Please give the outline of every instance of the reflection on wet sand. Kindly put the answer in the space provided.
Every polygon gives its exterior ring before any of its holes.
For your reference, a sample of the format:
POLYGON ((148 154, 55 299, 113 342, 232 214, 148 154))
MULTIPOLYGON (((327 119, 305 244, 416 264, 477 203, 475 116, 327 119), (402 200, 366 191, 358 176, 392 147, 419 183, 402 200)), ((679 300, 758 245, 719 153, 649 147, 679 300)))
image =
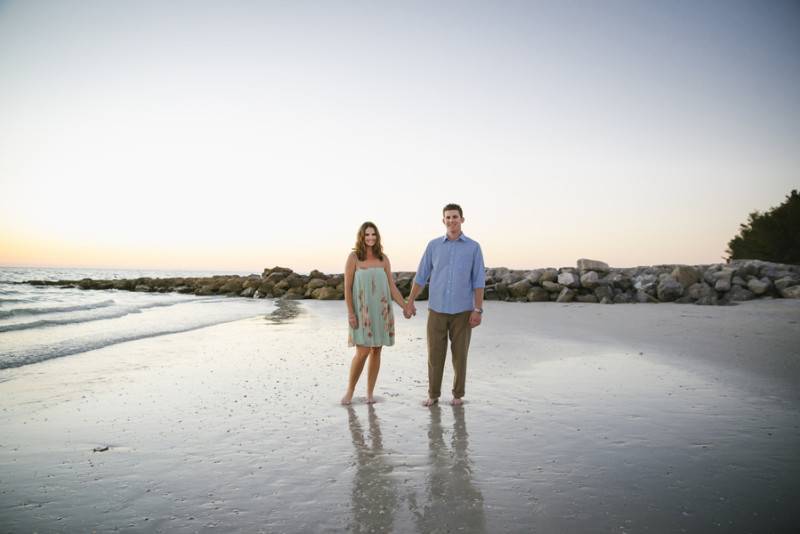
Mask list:
POLYGON ((352 406, 348 406, 349 425, 356 458, 356 473, 354 479, 352 493, 353 521, 348 530, 355 532, 391 532, 398 500, 398 492, 395 481, 391 475, 393 468, 384 452, 379 422, 373 405, 368 405, 368 419, 369 431, 366 438, 361 424, 352 406))
POLYGON ((452 407, 454 417, 453 430, 450 447, 446 444, 441 419, 441 408, 437 404, 430 409, 431 420, 428 431, 429 447, 429 463, 425 491, 425 503, 418 503, 415 494, 409 497, 411 508, 415 516, 418 532, 447 532, 456 531, 481 533, 486 531, 483 495, 472 481, 472 462, 469 457, 468 435, 465 421, 463 405, 452 407))

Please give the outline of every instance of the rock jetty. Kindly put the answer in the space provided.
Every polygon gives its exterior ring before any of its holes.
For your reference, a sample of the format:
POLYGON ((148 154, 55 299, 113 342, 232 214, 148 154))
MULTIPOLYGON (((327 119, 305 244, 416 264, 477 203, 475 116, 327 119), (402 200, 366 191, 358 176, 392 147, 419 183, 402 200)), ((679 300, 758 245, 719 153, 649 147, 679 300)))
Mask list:
MULTIPOLYGON (((574 267, 515 270, 504 268, 486 269, 485 299, 522 302, 647 303, 673 302, 713 305, 763 298, 800 298, 800 266, 779 264, 757 260, 737 260, 727 263, 704 265, 662 265, 627 268, 611 268, 604 262, 580 258, 574 267)), ((112 289, 145 292, 174 292, 198 295, 226 295, 254 298, 341 300, 344 294, 344 274, 326 274, 316 270, 306 274, 295 273, 292 269, 277 266, 263 270, 261 275, 170 278, 145 278, 110 280, 94 280, 28 281, 29 284, 104 290, 112 289)), ((392 274, 402 295, 408 296, 413 280, 414 272, 397 272, 392 274)), ((419 297, 427 299, 427 288, 419 297)))

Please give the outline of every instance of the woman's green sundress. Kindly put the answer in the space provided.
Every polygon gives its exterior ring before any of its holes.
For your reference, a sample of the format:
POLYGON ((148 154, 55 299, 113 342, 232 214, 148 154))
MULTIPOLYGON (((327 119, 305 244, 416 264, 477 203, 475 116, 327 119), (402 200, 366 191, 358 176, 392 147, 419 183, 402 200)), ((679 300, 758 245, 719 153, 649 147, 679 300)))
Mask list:
POLYGON ((353 284, 353 306, 358 322, 357 329, 349 328, 348 346, 356 345, 373 347, 380 346, 393 346, 395 334, 391 295, 386 273, 383 267, 373 267, 369 268, 356 268, 353 284))

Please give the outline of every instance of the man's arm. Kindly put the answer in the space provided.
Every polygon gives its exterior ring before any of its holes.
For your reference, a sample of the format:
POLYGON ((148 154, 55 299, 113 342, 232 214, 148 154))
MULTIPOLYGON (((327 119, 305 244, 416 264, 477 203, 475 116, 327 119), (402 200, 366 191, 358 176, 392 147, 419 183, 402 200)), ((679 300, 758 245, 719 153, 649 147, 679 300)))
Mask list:
POLYGON ((474 291, 474 301, 475 305, 473 311, 470 315, 470 326, 474 328, 475 327, 480 325, 482 320, 482 312, 475 311, 478 309, 482 310, 483 306, 484 288, 476 288, 474 291))

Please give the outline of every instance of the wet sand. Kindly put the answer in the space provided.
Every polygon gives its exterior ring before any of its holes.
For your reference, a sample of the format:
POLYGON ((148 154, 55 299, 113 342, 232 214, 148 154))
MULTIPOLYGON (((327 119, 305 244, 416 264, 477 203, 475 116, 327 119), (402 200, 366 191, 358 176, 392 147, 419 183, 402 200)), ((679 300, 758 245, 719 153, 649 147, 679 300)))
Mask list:
MULTIPOLYGON (((364 404, 364 375, 351 408, 339 406, 350 360, 342 302, 307 301, 279 309, 276 314, 164 337, 139 340, 0 373, 0 532, 154 531, 159 532, 315 532, 319 531, 472 532, 794 532, 800 470, 800 300, 745 302, 739 306, 530 304, 487 303, 484 323, 472 336, 465 407, 420 407, 426 395, 425 306, 411 322, 398 315, 398 344, 385 350, 375 405, 364 404)), ((453 380, 448 366, 445 385, 453 380)))

